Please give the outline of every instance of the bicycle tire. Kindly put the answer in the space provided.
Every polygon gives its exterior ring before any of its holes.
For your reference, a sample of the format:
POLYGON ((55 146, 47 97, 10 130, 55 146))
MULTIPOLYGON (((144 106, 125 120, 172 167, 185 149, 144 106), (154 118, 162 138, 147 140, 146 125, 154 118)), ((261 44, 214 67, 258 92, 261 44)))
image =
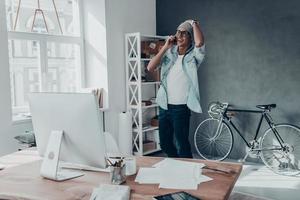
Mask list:
POLYGON ((219 161, 223 160, 228 157, 232 149, 233 145, 233 137, 232 132, 229 126, 223 121, 222 124, 220 135, 218 137, 214 137, 217 130, 220 120, 218 119, 208 118, 200 123, 197 128, 194 134, 194 144, 197 151, 200 156, 207 160, 219 160, 219 161))
POLYGON ((284 142, 283 146, 287 148, 286 152, 284 149, 276 150, 266 150, 268 149, 277 148, 281 147, 273 132, 271 128, 267 129, 264 134, 261 141, 260 146, 261 151, 260 156, 265 165, 273 171, 278 174, 290 176, 296 175, 300 173, 300 128, 294 125, 288 124, 276 124, 274 127, 277 131, 284 142))

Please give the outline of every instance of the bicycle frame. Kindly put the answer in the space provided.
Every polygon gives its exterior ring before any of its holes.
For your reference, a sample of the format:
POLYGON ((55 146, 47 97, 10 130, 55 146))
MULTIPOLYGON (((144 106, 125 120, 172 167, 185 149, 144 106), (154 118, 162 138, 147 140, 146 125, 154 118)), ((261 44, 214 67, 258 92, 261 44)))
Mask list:
POLYGON ((281 147, 280 149, 282 149, 284 148, 283 144, 284 142, 277 131, 274 127, 274 124, 271 117, 268 115, 269 110, 252 110, 236 109, 226 108, 224 112, 223 113, 222 119, 223 123, 225 120, 225 118, 239 135, 248 147, 250 148, 252 147, 251 143, 247 141, 235 124, 231 121, 231 118, 226 114, 229 112, 241 112, 254 113, 261 114, 261 115, 256 131, 253 141, 257 141, 257 138, 260 131, 263 119, 264 119, 272 130, 281 147))

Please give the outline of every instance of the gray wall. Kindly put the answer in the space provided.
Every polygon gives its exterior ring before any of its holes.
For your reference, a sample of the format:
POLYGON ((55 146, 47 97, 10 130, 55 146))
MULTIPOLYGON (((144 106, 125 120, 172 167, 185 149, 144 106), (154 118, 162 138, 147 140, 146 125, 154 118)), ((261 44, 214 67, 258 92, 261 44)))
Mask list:
MULTIPOLYGON (((192 116, 191 129, 191 137, 198 123, 207 115, 207 105, 212 101, 224 101, 242 108, 252 108, 257 104, 277 103, 277 108, 271 112, 275 121, 282 122, 288 122, 300 126, 300 108, 299 104, 300 96, 300 11, 300 0, 294 0, 285 1, 280 0, 185 0, 157 0, 157 35, 173 35, 178 24, 186 19, 198 19, 204 32, 207 51, 206 59, 198 72, 202 106, 205 114, 192 116)), ((258 116, 238 115, 239 120, 235 119, 241 126, 244 134, 248 136, 255 131, 254 123, 258 123, 258 116)), ((238 144, 230 156, 237 159, 243 155, 244 148, 239 138, 235 138, 238 144)))

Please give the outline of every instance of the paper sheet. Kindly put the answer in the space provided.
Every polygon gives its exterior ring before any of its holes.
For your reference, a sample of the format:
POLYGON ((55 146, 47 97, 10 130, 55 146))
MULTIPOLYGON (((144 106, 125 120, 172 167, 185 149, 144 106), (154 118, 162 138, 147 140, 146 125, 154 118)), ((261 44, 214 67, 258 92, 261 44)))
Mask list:
POLYGON ((186 179, 182 179, 174 178, 176 179, 171 179, 167 178, 169 179, 162 179, 162 180, 159 185, 159 188, 174 189, 191 190, 197 190, 198 186, 198 182, 191 180, 186 179))
POLYGON ((201 182, 204 182, 212 180, 212 178, 202 175, 202 169, 205 165, 201 163, 182 161, 176 160, 174 159, 167 158, 153 165, 154 168, 140 168, 140 169, 135 181, 144 184, 159 184, 159 188, 178 189, 191 189, 196 190, 201 182))
POLYGON ((192 166, 190 165, 196 166, 200 166, 198 167, 202 168, 206 165, 202 163, 191 162, 178 160, 177 160, 169 158, 165 158, 165 159, 153 165, 153 167, 159 167, 167 165, 168 166, 172 165, 181 166, 192 166))
POLYGON ((180 161, 172 159, 168 159, 163 161, 161 161, 163 162, 155 166, 157 166, 161 169, 163 175, 159 186, 160 188, 179 189, 192 189, 196 190, 198 188, 198 184, 206 180, 207 180, 207 178, 203 178, 201 174, 202 170, 201 170, 204 165, 205 164, 184 161, 180 161))
POLYGON ((161 170, 156 168, 140 168, 135 180, 135 182, 139 182, 141 184, 156 184, 160 183, 162 177, 161 172, 161 170))

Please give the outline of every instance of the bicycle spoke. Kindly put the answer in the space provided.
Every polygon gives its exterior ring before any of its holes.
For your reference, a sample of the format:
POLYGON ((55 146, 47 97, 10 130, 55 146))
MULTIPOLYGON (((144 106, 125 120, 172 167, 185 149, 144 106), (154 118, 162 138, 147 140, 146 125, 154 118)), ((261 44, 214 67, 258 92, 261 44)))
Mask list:
POLYGON ((223 145, 219 145, 219 146, 215 148, 220 152, 220 155, 223 155, 227 153, 228 149, 226 149, 223 147, 221 146, 223 145))
POLYGON ((197 136, 197 138, 201 138, 209 140, 210 137, 206 134, 204 132, 202 136, 200 135, 197 136))
POLYGON ((276 125, 275 128, 278 133, 279 137, 284 141, 283 145, 284 149, 280 148, 280 145, 273 132, 270 128, 267 130, 264 135, 261 142, 261 149, 264 151, 261 151, 261 157, 264 163, 271 169, 275 172, 280 174, 287 175, 297 175, 300 171, 299 167, 300 161, 299 162, 300 156, 300 129, 292 125, 276 125))
POLYGON ((222 160, 223 159, 228 155, 231 150, 232 146, 232 142, 233 140, 231 132, 227 125, 222 122, 221 123, 223 124, 220 124, 220 120, 214 119, 208 119, 204 121, 197 127, 194 138, 195 142, 195 146, 197 151, 200 155, 206 159, 222 160), (217 131, 219 125, 219 129, 220 128, 218 132, 217 131))
POLYGON ((203 148, 209 146, 209 141, 203 141, 198 143, 200 144, 199 145, 203 146, 201 147, 203 148))

